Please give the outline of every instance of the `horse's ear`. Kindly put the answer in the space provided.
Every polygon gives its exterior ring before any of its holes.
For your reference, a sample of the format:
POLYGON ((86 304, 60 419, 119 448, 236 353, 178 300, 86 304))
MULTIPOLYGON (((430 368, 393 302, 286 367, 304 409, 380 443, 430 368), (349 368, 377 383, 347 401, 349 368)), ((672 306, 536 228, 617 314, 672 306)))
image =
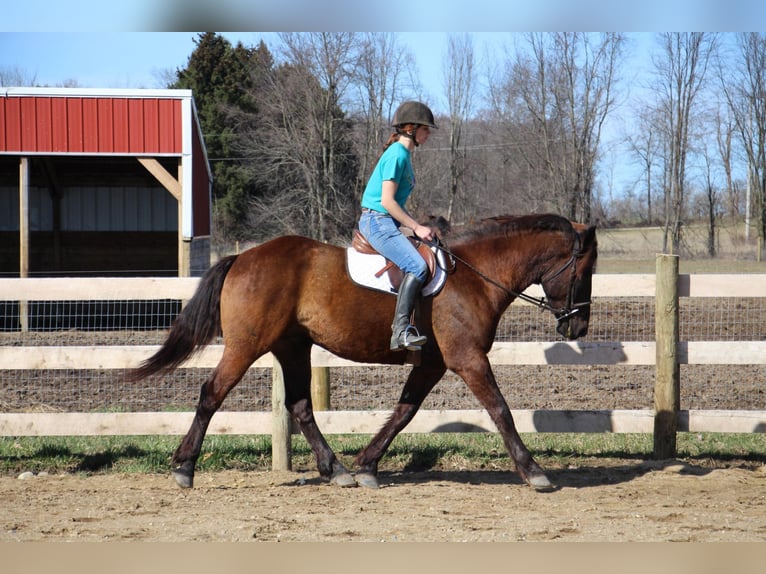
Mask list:
POLYGON ((583 251, 589 251, 596 242, 596 226, 592 225, 588 226, 584 224, 573 221, 572 225, 574 229, 579 235, 583 251))
POLYGON ((581 238, 582 242, 583 250, 591 250, 596 243, 596 225, 589 225, 581 234, 581 238))

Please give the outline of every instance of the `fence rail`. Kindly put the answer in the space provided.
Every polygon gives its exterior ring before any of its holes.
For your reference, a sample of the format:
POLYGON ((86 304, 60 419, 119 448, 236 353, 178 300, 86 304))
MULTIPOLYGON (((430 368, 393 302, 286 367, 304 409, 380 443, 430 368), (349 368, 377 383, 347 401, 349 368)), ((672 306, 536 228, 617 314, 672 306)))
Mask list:
MULTIPOLYGON (((191 298, 199 278, 0 278, 0 302, 62 301, 117 300, 185 300, 191 298)), ((184 412, 118 413, 4 413, 0 412, 0 436, 73 434, 184 434, 194 413, 184 412)), ((659 342, 654 341, 579 342, 496 342, 488 356, 492 365, 657 365, 659 342)), ((124 369, 133 367, 156 351, 157 345, 41 346, 0 346, 0 371, 26 370, 124 369)), ((658 408, 640 410, 512 410, 520 432, 653 432, 658 408)), ((766 365, 766 340, 748 341, 675 341, 675 365, 766 365)), ((675 275, 670 297, 766 297, 766 275, 713 275, 675 275)), ((766 432, 766 411, 731 410, 723 411, 702 410, 686 411, 674 408, 672 430, 736 432, 766 432)), ((483 410, 421 410, 405 432, 471 431, 494 431, 494 426, 483 410)), ((593 279, 593 298, 657 297, 658 277, 650 274, 597 275, 593 279)), ((327 433, 375 433, 390 411, 336 411, 316 412, 320 427, 327 433)), ((218 412, 208 432, 226 434, 271 434, 275 426, 274 412, 218 412)), ((212 345, 192 357, 183 367, 215 367, 222 351, 221 345, 212 345)), ((315 347, 312 353, 312 364, 319 368, 360 366, 315 347)), ((270 368, 275 366, 273 358, 266 354, 253 367, 270 368)), ((537 286, 526 291, 537 298, 543 294, 537 286)))

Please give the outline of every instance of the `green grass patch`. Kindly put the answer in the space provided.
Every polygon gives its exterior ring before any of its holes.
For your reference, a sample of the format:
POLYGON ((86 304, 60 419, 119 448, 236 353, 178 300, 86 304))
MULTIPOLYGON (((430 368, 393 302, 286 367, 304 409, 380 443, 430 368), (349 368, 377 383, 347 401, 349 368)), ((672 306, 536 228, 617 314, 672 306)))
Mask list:
MULTIPOLYGON (((0 437, 0 474, 10 476, 26 471, 51 473, 164 473, 168 471, 172 454, 180 441, 180 436, 108 436, 99 437, 0 437)), ((435 434, 404 434, 397 437, 381 463, 381 470, 419 471, 432 469, 445 470, 514 469, 498 434, 491 433, 435 434)), ((528 433, 522 438, 544 468, 564 468, 573 466, 622 464, 626 461, 639 461, 652 459, 653 438, 647 434, 528 433)), ((758 466, 766 463, 766 442, 761 434, 699 433, 678 433, 678 458, 695 464, 712 467, 740 464, 758 466)), ((238 436, 213 435, 206 437, 197 470, 210 472, 226 470, 263 471, 271 469, 271 440, 269 436, 238 436)), ((369 435, 330 435, 328 441, 343 463, 351 468, 355 456, 369 442, 369 435)), ((293 469, 315 470, 313 455, 303 436, 293 436, 293 469)))

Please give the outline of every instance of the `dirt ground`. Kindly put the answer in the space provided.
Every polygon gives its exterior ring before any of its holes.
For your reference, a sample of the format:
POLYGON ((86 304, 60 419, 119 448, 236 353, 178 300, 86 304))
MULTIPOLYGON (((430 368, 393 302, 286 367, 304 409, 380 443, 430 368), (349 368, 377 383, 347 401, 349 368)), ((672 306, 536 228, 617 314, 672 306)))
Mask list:
POLYGON ((43 475, 23 478, 0 476, 0 541, 197 541, 402 542, 599 541, 766 542, 766 468, 747 463, 718 468, 692 465, 681 462, 599 461, 592 466, 549 470, 549 477, 560 487, 552 493, 535 493, 510 470, 431 470, 424 472, 381 471, 381 489, 341 489, 321 482, 316 472, 238 472, 198 473, 192 491, 176 487, 169 475, 111 474, 90 475, 43 475))

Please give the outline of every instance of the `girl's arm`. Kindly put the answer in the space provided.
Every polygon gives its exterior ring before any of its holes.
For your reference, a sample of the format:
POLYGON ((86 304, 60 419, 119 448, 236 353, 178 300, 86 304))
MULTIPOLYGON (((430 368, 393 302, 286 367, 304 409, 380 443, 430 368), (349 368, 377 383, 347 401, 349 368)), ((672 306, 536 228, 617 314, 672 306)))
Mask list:
POLYGON ((382 194, 381 203, 391 216, 403 226, 412 230, 416 237, 426 240, 431 240, 433 235, 432 229, 419 223, 408 214, 395 200, 395 194, 399 184, 392 180, 384 180, 382 187, 382 194))

